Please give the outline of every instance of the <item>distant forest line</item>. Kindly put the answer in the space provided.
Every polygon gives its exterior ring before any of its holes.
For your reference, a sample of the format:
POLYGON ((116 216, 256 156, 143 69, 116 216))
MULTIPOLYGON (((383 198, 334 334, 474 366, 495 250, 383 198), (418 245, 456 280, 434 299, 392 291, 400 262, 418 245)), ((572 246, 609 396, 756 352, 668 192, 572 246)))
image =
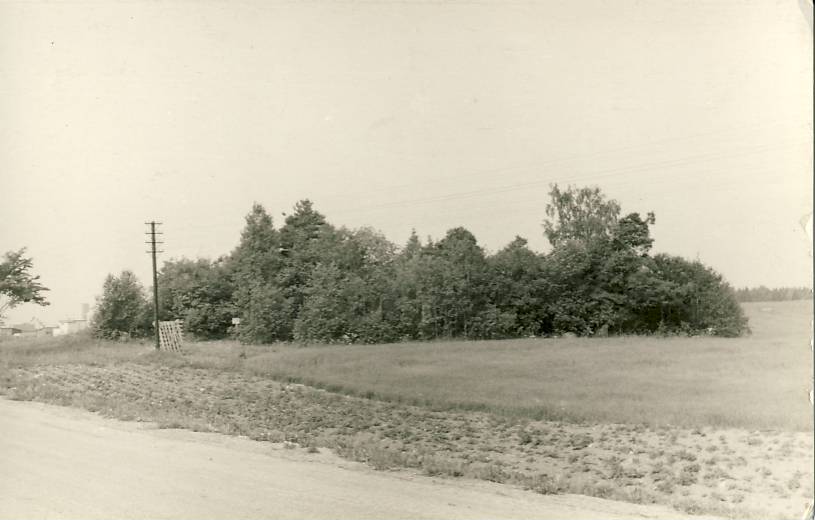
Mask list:
MULTIPOLYGON (((442 239, 421 241, 415 231, 401 248, 372 228, 349 229, 332 225, 307 199, 298 202, 279 228, 262 204, 253 204, 236 249, 219 259, 176 259, 164 262, 158 277, 161 319, 184 319, 186 331, 202 338, 236 337, 245 342, 270 343, 275 341, 377 343, 445 338, 489 339, 572 334, 582 336, 637 334, 668 334, 737 336, 750 331, 735 292, 719 273, 700 262, 666 254, 652 254, 650 228, 655 222, 655 214, 621 213, 620 205, 595 187, 551 187, 541 229, 553 247, 546 255, 528 249, 526 239, 518 237, 494 254, 486 253, 472 233, 461 226, 449 230, 442 239)), ((153 313, 141 285, 130 271, 117 276, 108 275, 98 302, 93 327, 103 337, 149 334, 153 313)))
POLYGON ((812 289, 805 287, 791 287, 771 288, 761 285, 762 286, 751 288, 745 287, 736 290, 735 294, 738 301, 743 302, 782 301, 806 300, 814 298, 812 289))

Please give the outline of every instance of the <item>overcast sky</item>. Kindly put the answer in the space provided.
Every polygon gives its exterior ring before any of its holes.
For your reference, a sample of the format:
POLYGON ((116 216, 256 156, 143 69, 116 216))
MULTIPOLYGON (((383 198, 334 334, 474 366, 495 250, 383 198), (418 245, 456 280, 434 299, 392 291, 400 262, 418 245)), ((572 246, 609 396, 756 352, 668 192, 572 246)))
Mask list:
POLYGON ((804 0, 695 2, 689 1, 394 2, 150 1, 0 1, 0 252, 26 246, 49 292, 51 307, 21 306, 10 313, 7 322, 78 317, 83 302, 93 303, 107 273, 134 270, 146 287, 151 284, 144 221, 163 221, 165 258, 227 255, 235 246, 253 200, 264 204, 278 224, 298 199, 307 198, 336 225, 373 226, 401 245, 414 227, 420 236, 440 238, 449 227, 467 226, 489 252, 502 248, 518 233, 537 251, 549 250, 541 226, 550 183, 599 186, 626 211, 656 212, 655 250, 699 259, 722 273, 734 285, 811 285, 810 236, 802 225, 812 212, 812 61, 811 4, 804 0))

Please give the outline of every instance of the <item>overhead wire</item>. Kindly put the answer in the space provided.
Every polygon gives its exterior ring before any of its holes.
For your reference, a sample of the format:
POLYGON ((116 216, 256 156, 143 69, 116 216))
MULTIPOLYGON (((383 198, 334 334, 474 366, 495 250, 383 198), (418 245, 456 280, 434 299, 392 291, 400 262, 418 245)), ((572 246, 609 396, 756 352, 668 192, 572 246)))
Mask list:
MULTIPOLYGON (((443 178, 419 181, 423 186, 439 184, 455 180, 470 180, 476 177, 532 168, 536 169, 561 163, 625 152, 633 152, 643 149, 652 149, 655 145, 678 142, 725 134, 731 134, 743 137, 744 133, 760 130, 768 131, 786 121, 779 119, 768 122, 747 127, 741 126, 728 128, 728 129, 697 133, 682 136, 651 140, 637 144, 594 151, 586 153, 573 154, 544 160, 533 161, 522 165, 497 167, 471 171, 462 174, 446 175, 443 178)), ((363 195, 368 196, 372 193, 383 192, 388 192, 417 185, 416 181, 373 188, 366 187, 363 195)), ((353 193, 344 192, 344 196, 352 196, 353 193)))
POLYGON ((657 168, 669 168, 679 166, 686 166, 695 162, 749 155, 777 148, 782 148, 787 145, 767 145, 749 148, 736 152, 705 154, 685 157, 681 158, 640 164, 633 166, 626 166, 596 171, 578 176, 568 176, 490 187, 463 192, 454 192, 443 195, 410 199, 360 207, 350 208, 346 210, 333 211, 331 215, 344 215, 374 210, 390 209, 408 205, 467 199, 480 196, 519 190, 549 184, 553 182, 568 183, 593 182, 620 175, 629 175, 653 170, 657 168))

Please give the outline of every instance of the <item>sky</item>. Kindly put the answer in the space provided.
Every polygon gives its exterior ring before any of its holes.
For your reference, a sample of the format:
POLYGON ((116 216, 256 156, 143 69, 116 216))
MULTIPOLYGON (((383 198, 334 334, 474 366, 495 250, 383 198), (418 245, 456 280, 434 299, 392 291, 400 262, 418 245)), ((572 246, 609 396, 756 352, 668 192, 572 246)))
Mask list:
POLYGON ((9 312, 6 322, 79 318, 82 303, 94 303, 106 275, 132 269, 147 288, 151 283, 151 262, 145 243, 146 221, 162 221, 164 259, 224 256, 237 245, 246 213, 259 201, 280 225, 296 201, 307 197, 336 226, 379 228, 391 241, 403 245, 414 227, 420 237, 441 238, 447 229, 464 225, 487 251, 496 252, 520 234, 539 252, 549 251, 542 227, 550 184, 598 186, 626 212, 655 212, 654 250, 702 260, 735 286, 811 286, 813 140, 812 111, 812 7, 806 0, 698 1, 312 1, 0 1, 0 253, 26 247, 52 304, 46 308, 25 304, 9 312))

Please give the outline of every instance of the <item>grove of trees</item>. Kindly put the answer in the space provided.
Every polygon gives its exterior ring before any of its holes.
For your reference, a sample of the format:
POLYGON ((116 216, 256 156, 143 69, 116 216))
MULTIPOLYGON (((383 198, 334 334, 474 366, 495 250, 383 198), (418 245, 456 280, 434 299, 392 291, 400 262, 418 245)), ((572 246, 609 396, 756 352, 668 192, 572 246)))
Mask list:
MULTIPOLYGON (((181 259, 165 262, 159 274, 161 319, 184 319, 186 331, 203 338, 218 338, 233 334, 243 342, 264 343, 278 341, 371 343, 448 338, 482 339, 571 334, 585 336, 615 334, 708 334, 736 337, 748 331, 746 320, 732 290, 720 275, 702 263, 664 254, 651 254, 650 226, 656 221, 654 215, 622 214, 618 202, 606 199, 600 189, 552 186, 543 229, 553 249, 548 255, 529 250, 526 240, 519 236, 495 254, 487 254, 470 231, 460 227, 449 230, 442 239, 421 241, 414 232, 401 248, 373 229, 335 227, 306 200, 298 202, 279 228, 264 207, 256 203, 249 213, 238 245, 230 254, 214 261, 181 259), (240 317, 240 326, 232 327, 231 318, 240 317)), ((130 291, 137 294, 133 280, 123 276, 106 280, 105 293, 130 291)), ((140 313, 127 308, 129 333, 137 333, 140 313)), ((140 306, 148 305, 142 294, 140 306)))

